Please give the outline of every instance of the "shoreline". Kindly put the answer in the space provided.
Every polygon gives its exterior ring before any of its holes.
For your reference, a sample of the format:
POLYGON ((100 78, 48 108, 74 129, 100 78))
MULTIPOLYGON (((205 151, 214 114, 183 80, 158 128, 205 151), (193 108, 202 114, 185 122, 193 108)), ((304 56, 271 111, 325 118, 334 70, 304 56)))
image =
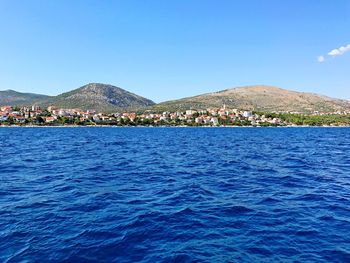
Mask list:
POLYGON ((37 125, 0 125, 0 128, 350 128, 350 125, 336 126, 318 126, 298 125, 276 126, 184 126, 130 126, 125 126, 103 125, 86 126, 80 125, 59 125, 55 126, 45 125, 41 126, 37 125))

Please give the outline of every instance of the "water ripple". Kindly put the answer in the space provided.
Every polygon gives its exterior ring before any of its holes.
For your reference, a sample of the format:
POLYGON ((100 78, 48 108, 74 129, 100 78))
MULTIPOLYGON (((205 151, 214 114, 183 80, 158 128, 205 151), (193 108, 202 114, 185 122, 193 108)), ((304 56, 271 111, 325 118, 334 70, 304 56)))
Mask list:
POLYGON ((261 262, 350 262, 350 133, 348 128, 331 129, 321 128, 262 129, 246 128, 225 129, 221 128, 203 129, 181 128, 126 128, 70 129, 0 128, 1 143, 0 170, 0 262, 261 262))

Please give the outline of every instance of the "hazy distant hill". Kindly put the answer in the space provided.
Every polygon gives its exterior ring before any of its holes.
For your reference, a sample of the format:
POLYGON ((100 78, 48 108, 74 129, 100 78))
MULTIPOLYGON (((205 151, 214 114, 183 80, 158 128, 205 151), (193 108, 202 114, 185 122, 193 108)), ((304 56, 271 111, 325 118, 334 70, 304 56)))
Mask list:
POLYGON ((204 109, 210 107, 221 107, 224 103, 227 107, 234 108, 252 110, 267 111, 271 112, 276 111, 288 111, 308 113, 313 111, 332 112, 339 110, 350 110, 350 101, 335 99, 320 95, 311 93, 305 93, 292 91, 270 86, 257 85, 259 86, 251 86, 234 88, 212 93, 205 94, 161 103, 156 105, 155 108, 161 110, 165 109, 178 110, 176 109, 182 110, 191 108, 199 108, 204 109))
POLYGON ((29 106, 34 104, 41 103, 44 101, 50 100, 51 98, 50 96, 28 93, 22 93, 11 90, 7 90, 3 91, 0 91, 0 105, 19 106, 29 106))
POLYGON ((123 110, 140 108, 156 104, 153 101, 137 95, 115 86, 105 84, 95 83, 91 83, 84 86, 66 93, 64 93, 53 98, 51 104, 57 107, 68 108, 78 108, 86 110, 89 109, 94 109, 98 111, 108 111, 123 110))

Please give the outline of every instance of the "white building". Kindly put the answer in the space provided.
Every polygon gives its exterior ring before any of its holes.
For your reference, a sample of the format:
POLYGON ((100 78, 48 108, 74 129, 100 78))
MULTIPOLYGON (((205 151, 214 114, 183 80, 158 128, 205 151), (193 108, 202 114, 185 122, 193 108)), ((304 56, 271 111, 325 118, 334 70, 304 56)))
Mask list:
POLYGON ((250 111, 244 111, 243 113, 243 117, 247 118, 253 116, 253 113, 250 111))
POLYGON ((212 117, 211 119, 211 123, 215 126, 219 125, 218 118, 216 117, 212 117))
POLYGON ((197 113, 197 111, 190 109, 191 110, 186 110, 186 115, 192 115, 196 113, 197 113))

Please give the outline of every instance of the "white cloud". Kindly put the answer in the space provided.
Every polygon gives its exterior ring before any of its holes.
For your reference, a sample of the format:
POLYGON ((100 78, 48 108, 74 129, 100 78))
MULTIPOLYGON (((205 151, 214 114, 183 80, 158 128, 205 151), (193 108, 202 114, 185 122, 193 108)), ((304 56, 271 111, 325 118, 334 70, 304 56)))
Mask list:
POLYGON ((328 55, 333 57, 337 56, 342 55, 348 51, 350 51, 350 44, 349 44, 345 46, 342 46, 339 48, 331 50, 328 54, 328 55))
POLYGON ((318 56, 317 58, 318 62, 323 62, 325 60, 324 56, 318 56))
MULTIPOLYGON (((350 51, 350 44, 347 44, 347 45, 339 47, 339 48, 334 49, 327 53, 328 56, 333 57, 334 57, 342 55, 347 52, 350 51)), ((326 56, 321 55, 317 57, 317 61, 320 62, 320 63, 325 61, 326 60, 326 56)))

